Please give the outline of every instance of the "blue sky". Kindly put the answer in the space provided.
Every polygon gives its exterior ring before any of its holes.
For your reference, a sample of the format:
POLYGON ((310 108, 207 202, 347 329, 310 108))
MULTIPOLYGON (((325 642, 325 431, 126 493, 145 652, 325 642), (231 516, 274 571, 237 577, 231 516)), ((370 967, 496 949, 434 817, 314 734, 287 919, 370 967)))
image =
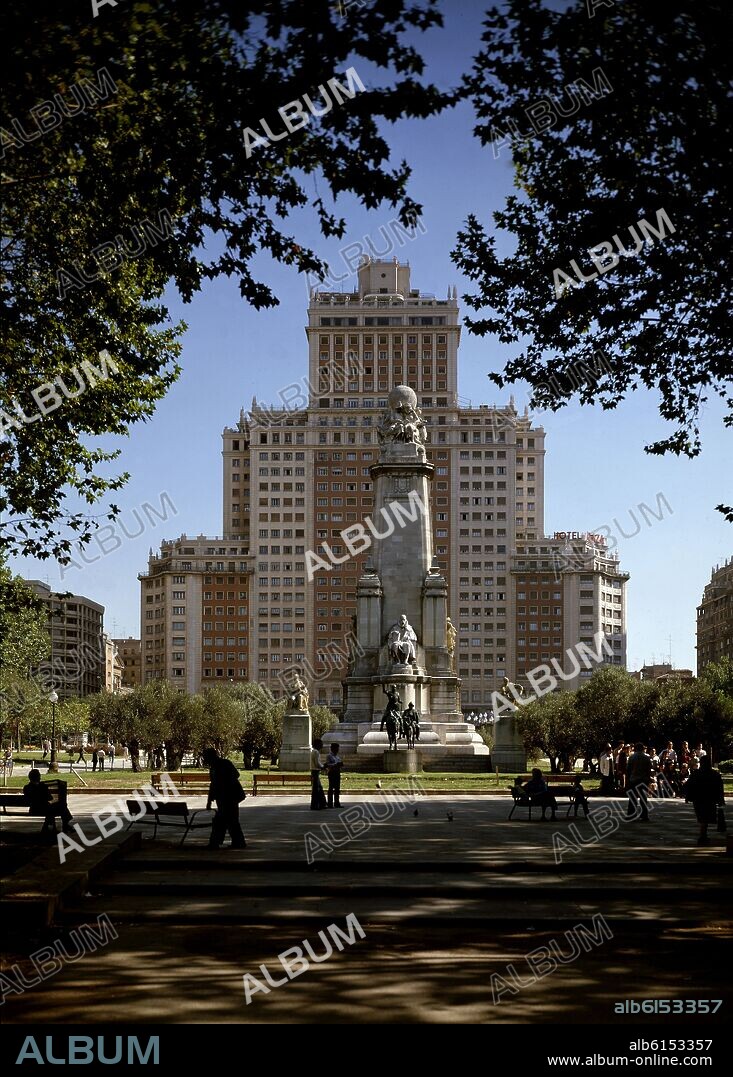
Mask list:
MULTIPOLYGON (((256 266, 282 301, 275 310, 256 312, 239 297, 236 281, 209 282, 188 307, 169 295, 171 314, 188 322, 182 358, 183 374, 151 419, 122 441, 121 465, 133 475, 123 494, 115 495, 127 532, 139 532, 135 509, 147 526, 137 538, 108 539, 106 557, 92 544, 86 556, 95 563, 60 571, 55 562, 14 559, 13 568, 25 576, 47 579, 51 587, 83 594, 106 605, 106 629, 118 635, 139 635, 139 571, 145 571, 148 549, 183 533, 217 535, 221 530, 221 429, 236 422, 241 405, 248 408, 254 393, 260 401, 276 402, 278 389, 307 375, 307 349, 304 331, 307 285, 304 277, 263 257, 256 266), (167 521, 147 520, 140 507, 146 502, 159 510, 164 491, 176 509, 166 508, 167 521)), ((642 446, 666 433, 653 394, 638 392, 614 412, 575 406, 539 416, 546 430, 545 530, 587 530, 636 531, 629 512, 640 518, 639 504, 655 508, 660 493, 672 509, 628 539, 619 538, 621 565, 632 574, 628 590, 629 668, 666 657, 671 652, 675 665, 695 668, 695 612, 712 567, 733 553, 733 531, 713 506, 726 497, 722 463, 731 458, 730 437, 722 427, 722 407, 711 403, 703 416, 703 454, 694 461, 646 456, 642 446)), ((405 157, 413 168, 411 195, 424 205, 424 232, 394 252, 411 263, 413 285, 442 297, 453 283, 460 294, 469 288, 449 259, 457 231, 470 211, 487 221, 512 188, 509 152, 496 159, 471 136, 472 116, 466 107, 426 121, 405 121, 386 129, 396 162, 405 157)), ((418 42, 428 61, 428 77, 446 87, 456 80, 479 41, 481 3, 445 4, 446 31, 434 31, 418 42)), ((334 266, 340 266, 339 249, 368 235, 383 246, 380 231, 396 216, 389 207, 368 213, 352 199, 342 198, 337 205, 350 222, 344 241, 322 240, 311 211, 294 214, 289 225, 301 242, 311 245, 334 266)), ((472 338, 464 328, 460 357, 460 394, 476 403, 505 403, 509 394, 498 394, 485 375, 510 355, 494 338, 472 338)), ((527 393, 516 386, 515 401, 521 410, 527 393)), ((306 179, 306 190, 315 195, 314 179, 306 179)))

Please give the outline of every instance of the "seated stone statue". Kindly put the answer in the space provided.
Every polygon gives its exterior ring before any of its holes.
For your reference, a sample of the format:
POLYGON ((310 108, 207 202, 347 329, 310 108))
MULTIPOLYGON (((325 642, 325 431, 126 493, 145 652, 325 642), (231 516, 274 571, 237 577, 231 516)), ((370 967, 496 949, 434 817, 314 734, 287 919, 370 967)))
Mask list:
POLYGON ((398 621, 390 630, 388 636, 388 648, 390 657, 394 663, 408 664, 416 661, 416 652, 417 636, 404 613, 398 621))
POLYGON ((288 696, 288 701, 289 709, 305 712, 308 712, 309 696, 308 690, 305 683, 297 673, 291 683, 291 690, 288 696))

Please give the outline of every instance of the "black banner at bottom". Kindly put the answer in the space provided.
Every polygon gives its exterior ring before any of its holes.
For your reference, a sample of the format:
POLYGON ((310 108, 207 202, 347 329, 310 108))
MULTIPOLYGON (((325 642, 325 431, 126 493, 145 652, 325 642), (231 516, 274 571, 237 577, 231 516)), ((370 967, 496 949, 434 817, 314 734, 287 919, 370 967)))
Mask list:
MULTIPOLYGON (((409 1038, 410 1069, 423 1062, 435 1064, 434 1048, 460 1046, 462 1053, 474 1045, 486 1053, 486 1061, 515 1058, 522 1072, 568 1072, 582 1068, 608 1071, 687 1067, 711 1070, 724 1062, 725 1036, 723 1020, 713 1018, 681 1026, 625 1023, 616 1027, 608 1025, 546 1025, 496 1024, 477 1026, 421 1023, 409 1027, 413 1033, 409 1038), (523 1030, 532 1026, 534 1034, 529 1038, 523 1030)), ((2 1027, 2 1054, 6 1073, 9 1066, 72 1065, 143 1067, 182 1065, 187 1069, 211 1056, 213 1065, 231 1051, 231 1058, 237 1058, 245 1047, 246 1065, 279 1057, 277 1041, 268 1036, 249 1036, 243 1045, 241 1024, 202 1025, 6 1025, 2 1027)), ((355 1031, 365 1026, 338 1024, 312 1026, 327 1031, 317 1042, 325 1049, 354 1046, 355 1031)), ((313 1037, 308 1036, 309 1048, 302 1053, 304 1063, 312 1058, 313 1037)), ((369 1055, 378 1064, 381 1049, 377 1040, 369 1055)), ((403 1029, 408 1026, 386 1024, 375 1027, 403 1029)))

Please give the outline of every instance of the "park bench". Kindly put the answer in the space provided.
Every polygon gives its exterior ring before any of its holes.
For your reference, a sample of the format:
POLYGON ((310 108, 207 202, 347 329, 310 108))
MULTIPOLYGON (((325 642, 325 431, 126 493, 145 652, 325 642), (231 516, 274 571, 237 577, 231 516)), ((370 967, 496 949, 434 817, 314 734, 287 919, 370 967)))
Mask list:
MULTIPOLYGON (((551 779, 552 784, 548 783, 548 792, 554 795, 556 799, 566 797, 568 802, 566 817, 567 819, 574 807, 575 799, 572 787, 575 780, 575 775, 553 775, 551 779)), ((537 808, 542 812, 542 807, 536 800, 533 802, 532 796, 525 793, 514 786, 510 786, 509 790, 512 796, 513 804, 508 819, 511 819, 517 807, 526 807, 528 811, 528 817, 531 822, 533 808, 537 808)), ((523 783, 530 780, 530 776, 520 776, 523 783)))
MULTIPOLYGON (((563 773, 561 774, 555 774, 545 775, 545 779, 549 784, 558 785, 572 785, 578 775, 571 773, 563 773)), ((519 775, 521 782, 524 783, 530 780, 532 776, 531 774, 519 775)))
POLYGON ((272 784, 284 787, 287 785, 302 785, 307 784, 309 791, 311 784, 311 778, 310 774, 275 774, 270 773, 261 775, 253 774, 253 796, 257 796, 258 785, 263 784, 272 784))
MULTIPOLYGON (((44 783, 49 789, 51 795, 46 812, 42 815, 33 816, 42 819, 42 830, 49 815, 53 820, 53 825, 55 830, 55 819, 60 816, 62 808, 66 806, 67 796, 67 782, 61 779, 53 779, 44 783)), ((25 815, 30 815, 29 804, 21 792, 14 794, 0 794, 0 805, 6 815, 8 807, 23 809, 25 815)))
MULTIPOLYGON (((211 780, 209 771, 191 772, 166 772, 165 777, 173 783, 177 789, 183 790, 193 793, 207 794, 211 780)), ((151 778, 153 789, 163 789, 162 773, 152 773, 151 778)))
POLYGON ((127 814, 132 817, 127 830, 137 823, 154 825, 153 840, 157 835, 158 828, 173 827, 184 827, 184 832, 178 847, 183 845, 188 833, 193 829, 211 828, 211 817, 204 821, 196 821, 196 815, 208 809, 198 809, 190 811, 186 803, 160 803, 148 801, 126 800, 127 814))

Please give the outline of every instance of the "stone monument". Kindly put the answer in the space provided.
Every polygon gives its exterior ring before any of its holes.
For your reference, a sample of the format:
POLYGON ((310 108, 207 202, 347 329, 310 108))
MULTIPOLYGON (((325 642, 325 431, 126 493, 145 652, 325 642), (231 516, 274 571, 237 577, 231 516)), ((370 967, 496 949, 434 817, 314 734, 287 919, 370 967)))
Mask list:
POLYGON ((281 771, 310 771, 310 758, 312 734, 312 724, 308 707, 309 697, 307 686, 297 672, 291 680, 286 709, 283 719, 283 738, 279 758, 279 766, 281 771))
POLYGON ((526 769, 526 749, 517 729, 514 716, 518 708, 512 701, 522 699, 524 694, 523 686, 510 682, 506 676, 499 691, 493 695, 495 700, 506 700, 508 705, 505 709, 502 702, 502 712, 498 715, 494 725, 494 744, 492 752, 492 766, 497 767, 503 773, 523 773, 526 769))
POLYGON ((339 741, 342 755, 360 758, 382 757, 391 744, 385 716, 385 696, 393 691, 400 707, 419 713, 419 743, 408 749, 406 740, 398 742, 398 751, 419 752, 422 762, 446 764, 475 757, 478 770, 483 756, 488 764, 489 749, 473 728, 464 721, 460 706, 460 682, 455 672, 456 630, 448 619, 446 579, 433 559, 432 525, 429 497, 434 469, 425 456, 426 428, 413 389, 403 385, 391 390, 386 410, 377 429, 380 446, 379 460, 370 469, 374 490, 373 520, 382 538, 375 537, 357 586, 356 634, 360 648, 344 682, 346 702, 343 722, 324 736, 324 744, 339 741))

